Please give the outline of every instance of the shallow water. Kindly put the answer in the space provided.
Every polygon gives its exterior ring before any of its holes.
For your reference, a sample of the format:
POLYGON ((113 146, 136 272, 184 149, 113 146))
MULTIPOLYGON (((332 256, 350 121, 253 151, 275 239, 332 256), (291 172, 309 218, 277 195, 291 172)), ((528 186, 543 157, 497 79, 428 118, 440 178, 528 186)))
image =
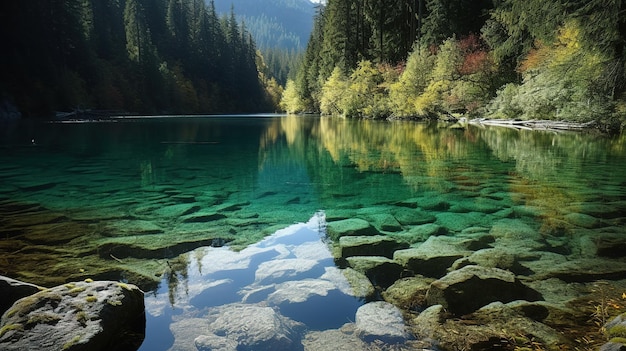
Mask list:
MULTIPOLYGON (((395 123, 312 117, 259 115, 117 119, 90 123, 42 123, 25 121, 0 125, 0 274, 46 286, 87 278, 122 280, 137 284, 147 291, 148 326, 144 350, 169 349, 176 341, 168 325, 185 316, 197 316, 214 306, 242 301, 247 295, 251 303, 266 302, 278 283, 318 278, 335 265, 323 237, 325 223, 347 218, 365 218, 382 233, 399 238, 416 247, 427 238, 415 230, 420 224, 401 221, 405 209, 418 209, 449 236, 490 230, 508 223, 525 226, 545 237, 549 250, 570 260, 590 254, 569 238, 624 237, 626 218, 626 138, 564 133, 537 132, 403 122, 395 123), (309 255, 322 252, 314 265, 297 274, 259 279, 259 268, 275 260, 309 255), (268 240, 283 230, 301 232, 272 243, 283 249, 269 248, 268 240), (247 257, 246 265, 226 269, 225 265, 247 257), (399 221, 389 224, 385 214, 391 214, 399 221), (260 292, 245 295, 256 287, 260 292), (316 213, 325 214, 322 223, 316 213)), ((312 298, 309 305, 283 305, 281 312, 315 330, 331 329, 354 318, 354 311, 361 302, 336 289, 326 296, 312 298), (332 304, 345 307, 332 316, 314 316, 313 311, 332 304)), ((621 260, 626 254, 612 253, 610 258, 621 260)))

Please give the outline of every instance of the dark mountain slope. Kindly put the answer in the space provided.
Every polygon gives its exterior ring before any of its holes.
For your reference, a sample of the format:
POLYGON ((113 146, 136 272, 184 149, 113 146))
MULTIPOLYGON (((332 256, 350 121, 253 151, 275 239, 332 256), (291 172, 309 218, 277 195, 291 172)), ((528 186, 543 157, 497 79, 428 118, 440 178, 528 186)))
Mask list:
POLYGON ((305 48, 313 25, 313 19, 315 11, 315 5, 308 0, 215 0, 216 11, 220 14, 229 14, 233 5, 239 19, 244 21, 247 28, 253 35, 256 43, 260 49, 274 48, 291 49, 299 50, 305 48))

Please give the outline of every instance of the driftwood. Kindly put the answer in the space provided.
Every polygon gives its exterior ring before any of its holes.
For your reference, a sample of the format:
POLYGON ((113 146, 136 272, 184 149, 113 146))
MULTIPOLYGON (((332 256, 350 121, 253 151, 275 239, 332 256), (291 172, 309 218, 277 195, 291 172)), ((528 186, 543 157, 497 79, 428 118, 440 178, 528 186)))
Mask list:
POLYGON ((467 123, 480 126, 495 126, 511 128, 521 130, 536 130, 559 131, 581 131, 593 128, 595 121, 584 123, 579 123, 563 121, 539 120, 524 120, 526 121, 516 120, 488 119, 477 118, 477 119, 468 120, 467 123))

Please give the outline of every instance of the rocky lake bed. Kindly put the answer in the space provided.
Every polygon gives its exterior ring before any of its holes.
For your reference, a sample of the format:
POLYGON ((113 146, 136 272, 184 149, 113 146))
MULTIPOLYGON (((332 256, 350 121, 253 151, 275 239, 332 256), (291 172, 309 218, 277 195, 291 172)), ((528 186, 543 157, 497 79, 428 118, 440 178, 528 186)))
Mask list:
MULTIPOLYGON (((222 122, 158 122, 159 134, 142 134, 145 123, 56 126, 66 139, 36 137, 36 144, 2 146, 4 162, 0 166, 0 275, 36 285, 10 296, 32 299, 42 290, 55 293, 55 298, 41 297, 42 303, 16 304, 33 310, 17 313, 12 304, 3 305, 0 343, 18 345, 17 340, 28 340, 27 331, 65 325, 64 319, 45 311, 46 306, 73 306, 64 299, 80 298, 81 305, 70 313, 82 328, 99 323, 98 314, 82 305, 100 294, 85 295, 92 285, 111 294, 142 290, 141 306, 146 323, 140 350, 494 350, 618 350, 626 335, 622 313, 626 312, 626 191, 624 143, 576 135, 482 129, 451 130, 404 124, 375 125, 329 120, 271 118, 248 130, 237 127, 221 136, 213 130, 222 122), (88 141, 82 135, 104 129, 104 134, 88 141), (117 141, 102 146, 97 139, 117 141), (177 142, 188 137, 200 143, 177 142)), ((73 337, 63 343, 82 345, 88 340, 73 337)), ((98 304, 126 306, 103 297, 98 304)))
MULTIPOLYGON (((559 217, 541 218, 541 205, 509 205, 496 194, 491 197, 475 197, 462 203, 440 196, 435 202, 429 195, 377 206, 323 212, 308 229, 320 236, 309 237, 309 247, 282 245, 254 251, 251 257, 265 254, 273 260, 257 264, 256 273, 248 282, 227 293, 233 295, 230 302, 202 316, 203 307, 176 317, 170 328, 174 338, 173 350, 193 349, 210 350, 210 345, 257 345, 246 336, 223 339, 232 333, 218 328, 207 337, 207 331, 220 325, 231 308, 250 318, 249 323, 274 324, 287 329, 286 335, 258 336, 279 343, 288 339, 294 342, 271 348, 323 350, 328 339, 320 335, 333 334, 333 348, 343 339, 345 350, 378 340, 405 349, 420 347, 446 350, 485 349, 499 345, 505 349, 537 344, 550 349, 597 346, 622 335, 601 330, 603 325, 624 311, 626 286, 626 242, 622 202, 617 196, 608 207, 605 200, 596 204, 572 205, 560 209, 559 217), (396 307, 405 331, 369 337, 366 327, 359 327, 358 311, 345 312, 355 320, 329 329, 307 331, 305 324, 281 315, 281 307, 342 290, 367 306, 382 300, 396 307), (196 325, 197 335, 189 335, 189 318, 196 321, 200 315, 203 322, 196 325), (268 277, 274 279, 265 286, 261 283, 268 277)), ((225 273, 228 269, 211 250, 218 250, 241 261, 250 248, 237 251, 225 246, 234 241, 234 228, 249 230, 269 225, 261 220, 262 215, 249 212, 250 203, 227 202, 212 206, 210 213, 202 210, 205 206, 189 200, 193 197, 181 195, 182 203, 154 206, 161 221, 167 214, 183 228, 190 228, 186 234, 166 239, 164 230, 148 217, 136 215, 136 210, 115 214, 107 212, 89 216, 84 211, 75 218, 48 211, 38 204, 15 204, 6 200, 2 203, 5 213, 15 215, 4 217, 4 232, 12 232, 11 240, 2 240, 4 250, 12 243, 22 259, 41 267, 20 278, 47 286, 88 278, 99 279, 123 277, 149 291, 166 275, 171 276, 190 269, 181 257, 200 256, 212 261, 225 273), (113 218, 115 224, 134 235, 103 236, 77 252, 71 252, 72 246, 84 246, 80 233, 113 218), (20 235, 20 221, 24 213, 42 222, 34 226, 44 233, 58 233, 59 237, 47 235, 38 238, 36 230, 20 235), (217 230, 212 238, 205 229, 195 235, 192 230, 208 223, 217 230), (60 243, 57 250, 38 251, 38 247, 60 243), (53 257, 60 262, 55 265, 41 257, 53 257)), ((205 281, 187 292, 187 300, 227 283, 209 284, 205 281)))

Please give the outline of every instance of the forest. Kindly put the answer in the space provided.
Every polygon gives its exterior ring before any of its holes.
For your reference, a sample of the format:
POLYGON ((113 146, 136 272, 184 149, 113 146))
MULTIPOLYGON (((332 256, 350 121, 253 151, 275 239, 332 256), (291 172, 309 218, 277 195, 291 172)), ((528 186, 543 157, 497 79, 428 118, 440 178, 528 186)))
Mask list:
POLYGON ((451 0, 329 0, 316 14, 313 30, 300 68, 286 84, 281 105, 287 112, 317 112, 367 118, 419 118, 450 119, 460 116, 532 120, 541 119, 596 123, 598 127, 614 131, 623 128, 626 118, 625 44, 626 40, 626 1, 616 0, 481 0, 475 1, 451 0))
POLYGON ((214 1, 194 0, 50 0, 22 1, 11 0, 0 2, 0 35, 3 45, 3 53, 0 57, 0 101, 8 101, 19 109, 23 116, 49 116, 55 111, 70 111, 78 109, 98 109, 139 113, 214 113, 272 111, 280 96, 280 86, 270 77, 255 43, 245 25, 236 19, 234 12, 221 17, 216 14, 214 1))

